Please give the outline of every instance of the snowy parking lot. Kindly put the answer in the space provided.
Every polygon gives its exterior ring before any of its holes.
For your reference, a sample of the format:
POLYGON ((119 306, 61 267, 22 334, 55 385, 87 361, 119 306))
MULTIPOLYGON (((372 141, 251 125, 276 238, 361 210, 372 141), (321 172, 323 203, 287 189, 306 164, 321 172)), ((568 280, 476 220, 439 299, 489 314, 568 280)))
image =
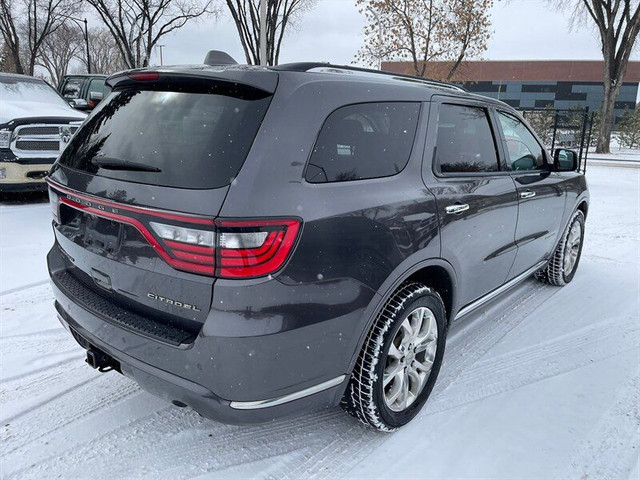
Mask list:
POLYGON ((52 242, 49 205, 40 196, 27 203, 5 198, 0 207, 0 478, 149 478, 153 479, 212 478, 346 478, 603 479, 640 479, 640 167, 590 166, 587 175, 592 196, 583 255, 575 280, 564 288, 545 286, 531 278, 498 300, 450 328, 444 366, 428 404, 414 421, 394 434, 375 433, 336 408, 256 426, 230 426, 209 421, 186 409, 179 409, 140 390, 135 383, 117 373, 101 374, 85 365, 83 351, 57 322, 44 258, 52 242))

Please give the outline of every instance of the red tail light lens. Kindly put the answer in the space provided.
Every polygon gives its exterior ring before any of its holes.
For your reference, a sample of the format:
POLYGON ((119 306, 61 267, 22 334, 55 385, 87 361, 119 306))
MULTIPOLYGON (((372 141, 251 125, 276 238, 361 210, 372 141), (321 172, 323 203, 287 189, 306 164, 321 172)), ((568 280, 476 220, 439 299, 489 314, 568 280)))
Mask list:
POLYGON ((253 220, 249 221, 239 220, 222 220, 216 222, 218 242, 216 252, 216 277, 234 279, 260 277, 274 273, 282 267, 292 250, 296 240, 300 226, 300 221, 295 219, 277 220, 253 220))
POLYGON ((147 81, 157 81, 159 78, 159 73, 155 72, 135 72, 137 73, 132 73, 128 75, 133 80, 142 82, 147 81))

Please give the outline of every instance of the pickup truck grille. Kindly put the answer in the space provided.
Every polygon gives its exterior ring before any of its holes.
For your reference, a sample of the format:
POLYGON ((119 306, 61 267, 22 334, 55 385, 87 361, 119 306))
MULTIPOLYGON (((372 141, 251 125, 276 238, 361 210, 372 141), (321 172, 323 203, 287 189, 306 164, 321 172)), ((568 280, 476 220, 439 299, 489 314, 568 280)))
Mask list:
POLYGON ((20 128, 20 134, 24 136, 31 135, 54 135, 59 136, 59 125, 52 125, 50 126, 24 126, 20 128))
POLYGON ((12 136, 11 149, 15 156, 19 158, 30 157, 50 158, 55 160, 80 125, 59 124, 53 125, 41 124, 33 125, 24 125, 16 127, 12 136))
POLYGON ((16 148, 23 151, 45 151, 43 152, 52 151, 58 151, 60 147, 59 141, 44 140, 18 140, 16 143, 16 148))

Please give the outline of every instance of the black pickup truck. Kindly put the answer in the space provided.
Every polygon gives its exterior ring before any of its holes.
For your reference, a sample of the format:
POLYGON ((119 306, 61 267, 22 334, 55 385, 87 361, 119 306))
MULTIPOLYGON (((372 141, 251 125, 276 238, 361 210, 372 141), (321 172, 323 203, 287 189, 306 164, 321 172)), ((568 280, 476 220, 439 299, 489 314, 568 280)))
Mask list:
POLYGON ((78 74, 64 76, 60 82, 57 89, 60 93, 74 108, 84 111, 91 111, 110 91, 109 87, 104 84, 108 75, 100 74, 78 74))

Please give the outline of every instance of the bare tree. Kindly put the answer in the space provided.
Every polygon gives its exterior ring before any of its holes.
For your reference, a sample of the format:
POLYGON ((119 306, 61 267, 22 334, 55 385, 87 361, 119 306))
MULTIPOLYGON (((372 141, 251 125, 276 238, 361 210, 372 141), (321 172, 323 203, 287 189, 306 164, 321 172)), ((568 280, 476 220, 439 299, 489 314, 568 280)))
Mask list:
POLYGON ((16 72, 34 75, 34 70, 44 44, 48 37, 52 35, 66 22, 69 15, 82 8, 82 0, 0 0, 0 30, 12 56, 16 72))
POLYGON ((365 15, 368 22, 364 29, 365 43, 357 55, 357 60, 372 65, 385 58, 392 58, 411 61, 412 73, 421 76, 428 75, 435 78, 451 79, 464 59, 477 56, 486 50, 491 26, 489 12, 494 0, 356 0, 356 4, 365 15), (450 61, 449 67, 444 72, 428 72, 430 61, 450 61))
MULTIPOLYGON (((315 6, 317 0, 267 0, 266 30, 267 60, 267 65, 278 65, 282 42, 286 31, 295 25, 297 20, 307 11, 315 6)), ((246 58, 246 63, 257 65, 261 64, 259 44, 260 35, 259 8, 260 0, 226 0, 228 9, 236 26, 246 58)))
POLYGON ((11 65, 11 70, 16 73, 23 74, 24 70, 20 53, 21 49, 20 37, 18 33, 18 25, 17 21, 18 15, 14 4, 14 0, 0 0, 0 29, 5 43, 5 47, 10 58, 6 63, 11 65))
POLYGON ((212 0, 86 0, 97 12, 114 39, 121 54, 127 68, 136 68, 148 66, 154 46, 158 43, 161 38, 182 27, 187 23, 202 16, 217 13, 212 0))
POLYGON ((10 71, 9 65, 10 61, 9 59, 10 53, 4 40, 0 36, 0 72, 10 71))
POLYGON ((44 40, 40 54, 37 63, 46 69, 54 86, 58 85, 63 76, 66 75, 70 64, 73 59, 84 46, 83 36, 76 26, 65 23, 59 28, 44 40))
MULTIPOLYGON (((585 20, 593 21, 599 34, 604 63, 604 101, 601 112, 600 127, 597 136, 597 142, 596 153, 609 153, 611 135, 614 119, 615 102, 620 90, 626 71, 629 59, 640 31, 640 3, 636 0, 575 0, 570 4, 573 8, 573 21, 581 22, 585 20)), ((556 0, 555 4, 561 8, 566 8, 568 2, 556 0)))
MULTIPOLYGON (((89 30, 89 48, 93 74, 94 73, 111 74, 123 70, 128 69, 115 40, 108 29, 103 27, 97 27, 89 30)), ((86 65, 87 61, 86 56, 86 49, 83 48, 78 51, 77 58, 86 65)))

